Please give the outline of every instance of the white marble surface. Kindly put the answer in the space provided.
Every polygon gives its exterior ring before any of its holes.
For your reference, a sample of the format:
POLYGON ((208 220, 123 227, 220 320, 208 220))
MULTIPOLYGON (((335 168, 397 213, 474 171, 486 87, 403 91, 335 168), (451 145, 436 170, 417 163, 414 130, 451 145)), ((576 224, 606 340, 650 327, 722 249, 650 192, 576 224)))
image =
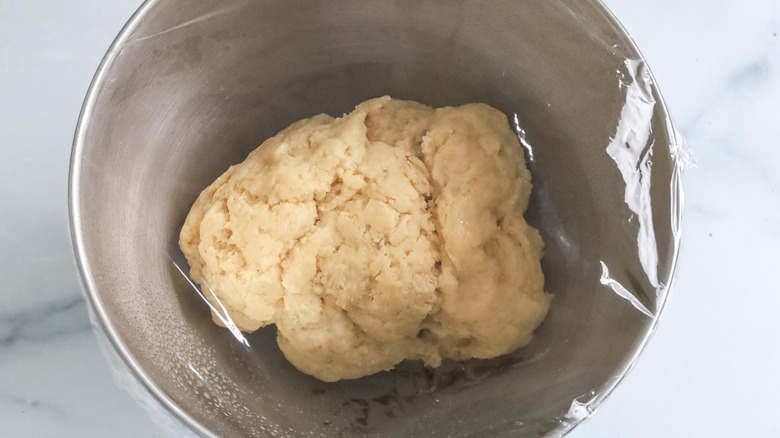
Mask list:
MULTIPOLYGON (((606 1, 638 43, 657 78, 677 127, 697 156, 698 166, 686 172, 685 234, 676 284, 656 333, 637 365, 594 417, 574 431, 572 437, 780 437, 777 411, 780 406, 780 287, 775 277, 780 269, 776 252, 780 242, 780 2, 773 0, 730 2, 698 0, 606 1)), ((70 246, 67 219, 66 183, 71 140, 81 103, 95 68, 116 33, 138 5, 139 0, 33 0, 24 2, 0 1, 0 236, 0 437, 167 436, 124 391, 117 388, 90 329, 70 246)))

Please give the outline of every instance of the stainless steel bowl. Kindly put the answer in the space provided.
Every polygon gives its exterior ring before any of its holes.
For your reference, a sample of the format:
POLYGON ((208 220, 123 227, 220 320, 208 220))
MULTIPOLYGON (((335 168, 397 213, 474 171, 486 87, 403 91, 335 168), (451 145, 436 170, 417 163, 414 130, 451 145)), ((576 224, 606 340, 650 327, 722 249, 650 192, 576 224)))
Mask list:
POLYGON ((341 0, 314 2, 300 0, 222 1, 148 0, 135 14, 110 48, 90 88, 77 130, 71 164, 70 195, 72 234, 83 279, 92 306, 115 348, 150 392, 193 430, 205 436, 537 436, 564 434, 592 412, 630 368, 653 328, 671 282, 678 247, 681 192, 674 137, 663 102, 636 47, 609 12, 596 0, 497 0, 493 1, 341 0), (249 336, 250 349, 210 322, 208 309, 171 262, 182 258, 175 243, 184 217, 200 190, 272 134, 294 121, 322 112, 337 116, 367 98, 386 94, 438 106, 485 102, 505 111, 523 139, 535 184, 528 217, 541 231, 547 245, 543 266, 547 290, 555 295, 551 311, 530 347, 494 360, 447 364, 433 372, 412 361, 392 371, 353 381, 325 384, 294 370, 277 350, 272 326, 249 336))

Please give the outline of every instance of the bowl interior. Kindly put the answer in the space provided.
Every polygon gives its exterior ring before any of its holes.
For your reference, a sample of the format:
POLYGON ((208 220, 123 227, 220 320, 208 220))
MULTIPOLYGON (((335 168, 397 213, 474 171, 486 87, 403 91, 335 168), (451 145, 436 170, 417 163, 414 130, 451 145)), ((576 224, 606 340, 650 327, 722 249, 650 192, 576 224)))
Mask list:
POLYGON ((146 2, 117 39, 94 81, 78 129, 72 162, 71 209, 74 242, 90 300, 114 345, 152 392, 200 434, 224 436, 536 436, 569 430, 604 398, 626 371, 644 344, 663 304, 677 252, 678 182, 666 110, 639 53, 612 17, 598 1, 496 0, 489 3, 401 0, 311 2, 295 0, 195 2, 170 0, 146 2), (287 363, 276 346, 273 326, 248 336, 248 349, 210 321, 208 309, 174 265, 183 261, 176 242, 182 222, 197 194, 232 164, 238 163, 265 139, 294 121, 323 112, 338 116, 365 99, 386 94, 438 106, 485 102, 505 112, 523 140, 535 184, 527 219, 540 230, 547 245, 543 264, 547 290, 555 295, 549 315, 530 346, 498 359, 447 364, 432 372, 416 362, 405 362, 394 370, 357 380, 326 384, 300 373, 287 363))

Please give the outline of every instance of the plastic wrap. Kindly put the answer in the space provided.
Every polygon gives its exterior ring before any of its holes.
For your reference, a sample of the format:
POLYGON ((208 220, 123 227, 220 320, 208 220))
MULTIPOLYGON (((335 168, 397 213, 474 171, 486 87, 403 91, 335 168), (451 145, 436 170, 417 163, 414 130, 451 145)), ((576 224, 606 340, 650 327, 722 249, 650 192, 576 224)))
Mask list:
POLYGON ((292 2, 225 2, 184 7, 178 1, 145 3, 115 41, 94 80, 77 131, 71 167, 71 221, 77 257, 94 314, 95 330, 120 386, 129 392, 170 435, 248 436, 562 436, 591 415, 627 373, 652 332, 671 286, 681 237, 682 171, 694 163, 673 126, 648 67, 623 30, 600 3, 589 1, 499 2, 489 5, 392 2, 332 3, 329 7, 292 2), (187 275, 189 269, 176 243, 182 222, 197 194, 226 169, 280 129, 301 118, 323 112, 338 116, 366 98, 384 94, 437 106, 483 101, 504 111, 517 134, 535 182, 526 219, 541 232, 547 248, 542 264, 548 291, 555 295, 549 315, 528 347, 491 360, 448 361, 434 370, 410 360, 385 373, 328 384, 302 374, 287 363, 276 345, 273 326, 248 334, 240 332, 216 299, 209 301, 187 275), (211 323, 209 305, 227 328, 211 323))

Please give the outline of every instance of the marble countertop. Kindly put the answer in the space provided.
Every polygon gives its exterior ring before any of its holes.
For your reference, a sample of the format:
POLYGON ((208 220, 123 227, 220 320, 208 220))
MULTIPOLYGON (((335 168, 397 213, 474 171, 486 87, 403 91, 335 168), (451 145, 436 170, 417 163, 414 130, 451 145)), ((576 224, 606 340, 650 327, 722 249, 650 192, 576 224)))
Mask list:
MULTIPOLYGON (((654 72, 677 127, 696 156, 698 166, 685 172, 686 202, 683 245, 676 284, 655 334, 636 366, 597 413, 572 433, 572 437, 780 437, 780 424, 775 420, 780 403, 780 287, 775 275, 780 268, 775 252, 780 244, 780 1, 750 0, 743 2, 609 0, 605 1, 635 39, 654 72)), ((84 96, 97 65, 115 35, 140 2, 136 0, 34 0, 23 2, 0 1, 0 206, 0 379, 0 437, 150 437, 167 435, 126 392, 117 387, 92 332, 70 244, 67 215, 67 176, 72 135, 84 96)))

